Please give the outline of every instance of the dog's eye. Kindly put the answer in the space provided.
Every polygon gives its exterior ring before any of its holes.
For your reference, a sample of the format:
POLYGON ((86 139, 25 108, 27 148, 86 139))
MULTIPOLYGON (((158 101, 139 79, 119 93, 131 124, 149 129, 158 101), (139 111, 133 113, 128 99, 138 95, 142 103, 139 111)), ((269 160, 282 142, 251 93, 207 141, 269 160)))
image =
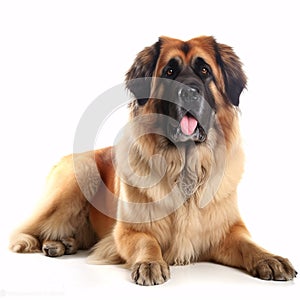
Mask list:
POLYGON ((212 74, 211 71, 210 67, 202 58, 198 57, 195 60, 194 65, 193 67, 195 72, 199 75, 200 75, 202 79, 207 79, 212 74))
POLYGON ((201 69, 201 74, 205 76, 209 74, 209 72, 208 67, 207 69, 204 65, 201 69))
POLYGON ((178 74, 179 70, 180 70, 178 60, 173 58, 168 63, 164 68, 162 72, 162 77, 170 79, 175 79, 178 74))
POLYGON ((174 69, 172 68, 168 68, 166 71, 166 75, 169 77, 171 77, 174 73, 174 69))

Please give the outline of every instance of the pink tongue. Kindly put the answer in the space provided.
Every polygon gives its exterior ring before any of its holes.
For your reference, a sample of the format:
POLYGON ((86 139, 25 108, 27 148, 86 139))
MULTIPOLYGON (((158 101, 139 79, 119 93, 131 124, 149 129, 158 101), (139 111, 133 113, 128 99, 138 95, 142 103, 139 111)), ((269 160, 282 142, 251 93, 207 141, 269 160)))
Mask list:
POLYGON ((191 116, 189 116, 185 115, 182 119, 180 123, 180 126, 182 131, 185 135, 189 135, 193 134, 196 128, 197 124, 197 120, 191 116))

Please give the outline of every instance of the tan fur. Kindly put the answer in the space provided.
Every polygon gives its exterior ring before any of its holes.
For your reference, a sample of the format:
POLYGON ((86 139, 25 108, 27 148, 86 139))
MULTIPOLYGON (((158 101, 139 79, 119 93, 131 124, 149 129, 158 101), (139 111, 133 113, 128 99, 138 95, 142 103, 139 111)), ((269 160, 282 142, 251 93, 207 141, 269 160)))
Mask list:
MULTIPOLYGON (((219 129, 211 128, 205 143, 192 147, 169 147, 163 137, 155 134, 140 135, 146 128, 155 126, 155 119, 149 119, 125 132, 123 139, 116 148, 108 148, 64 158, 50 173, 44 198, 42 203, 32 218, 13 234, 10 246, 11 250, 17 252, 35 252, 43 250, 46 255, 57 256, 75 252, 77 248, 84 249, 94 246, 88 262, 95 263, 125 263, 132 271, 132 278, 137 284, 150 285, 163 283, 170 278, 169 264, 181 265, 202 261, 212 261, 244 269, 254 276, 264 279, 289 280, 296 276, 296 272, 288 260, 271 254, 255 244, 252 240, 240 216, 237 204, 237 187, 243 173, 244 157, 239 130, 238 110, 235 106, 239 96, 246 83, 246 78, 242 70, 240 61, 229 46, 219 44, 211 37, 199 37, 186 42, 162 36, 159 42, 139 53, 133 65, 127 74, 128 89, 134 90, 129 80, 142 77, 160 77, 165 65, 171 57, 180 57, 182 63, 188 65, 197 56, 201 56, 212 68, 215 78, 210 84, 210 89, 215 99, 219 129), (106 216, 101 207, 112 213, 106 216), (99 171, 102 181, 96 178, 99 171), (113 195, 120 199, 117 204, 113 195), (85 199, 93 199, 92 204, 85 199), (74 161, 77 167, 74 172, 74 161), (183 195, 189 195, 184 200, 183 195), (189 51, 183 52, 184 47, 189 51)), ((145 106, 138 106, 136 100, 130 104, 132 121, 136 116, 147 116, 156 112, 154 108, 158 100, 150 97, 145 106)), ((155 79, 151 88, 155 89, 155 79)))

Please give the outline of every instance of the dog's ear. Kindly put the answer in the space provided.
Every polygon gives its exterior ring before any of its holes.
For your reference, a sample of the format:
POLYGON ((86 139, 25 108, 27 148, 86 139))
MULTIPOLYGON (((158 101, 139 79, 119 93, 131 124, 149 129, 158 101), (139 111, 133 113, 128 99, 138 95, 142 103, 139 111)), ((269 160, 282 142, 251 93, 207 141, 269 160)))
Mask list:
POLYGON ((243 71, 242 67, 242 63, 231 47, 223 44, 215 43, 215 48, 216 60, 219 65, 221 69, 225 87, 225 93, 227 98, 233 105, 238 106, 239 104, 239 98, 241 93, 246 86, 247 80, 246 76, 243 71))
POLYGON ((125 81, 126 82, 126 86, 134 95, 137 100, 138 105, 144 105, 147 101, 150 95, 151 83, 151 78, 155 70, 157 61, 160 54, 161 41, 160 40, 151 46, 147 47, 139 53, 138 53, 136 58, 133 64, 127 73, 125 81), (140 80, 134 80, 138 78, 140 80))

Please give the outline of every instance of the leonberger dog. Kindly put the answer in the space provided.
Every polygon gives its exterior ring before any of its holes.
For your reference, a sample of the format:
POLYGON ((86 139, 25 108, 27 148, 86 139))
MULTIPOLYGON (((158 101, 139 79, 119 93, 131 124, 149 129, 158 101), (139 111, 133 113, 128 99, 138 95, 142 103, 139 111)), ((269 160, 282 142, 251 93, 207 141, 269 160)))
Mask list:
POLYGON ((203 36, 184 41, 163 36, 154 45, 144 48, 137 56, 126 76, 126 87, 132 96, 129 105, 129 121, 117 144, 112 147, 64 157, 52 170, 48 178, 43 200, 33 216, 12 235, 10 249, 15 252, 42 252, 46 255, 52 257, 75 253, 78 249, 92 249, 88 259, 91 263, 106 264, 124 264, 130 268, 132 281, 140 285, 155 285, 165 283, 170 277, 170 265, 184 265, 201 261, 213 262, 241 269, 256 277, 266 280, 291 281, 297 273, 288 259, 272 254, 253 242, 239 212, 237 202, 237 187, 242 175, 244 166, 244 156, 239 128, 239 96, 246 86, 246 77, 242 69, 242 63, 231 47, 217 42, 213 37, 203 36), (100 174, 101 180, 94 180, 100 174))

